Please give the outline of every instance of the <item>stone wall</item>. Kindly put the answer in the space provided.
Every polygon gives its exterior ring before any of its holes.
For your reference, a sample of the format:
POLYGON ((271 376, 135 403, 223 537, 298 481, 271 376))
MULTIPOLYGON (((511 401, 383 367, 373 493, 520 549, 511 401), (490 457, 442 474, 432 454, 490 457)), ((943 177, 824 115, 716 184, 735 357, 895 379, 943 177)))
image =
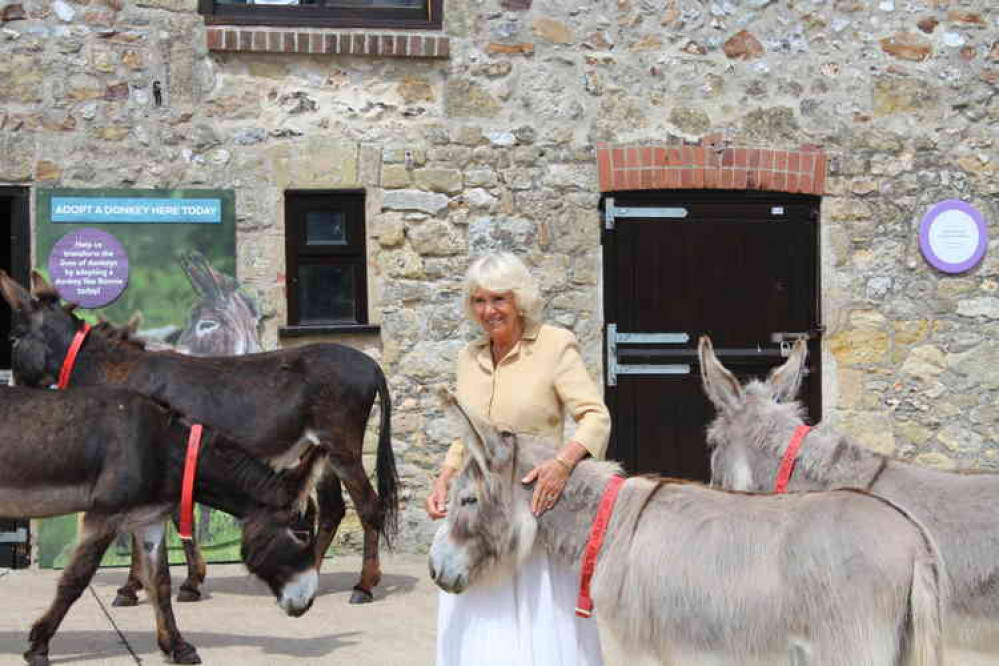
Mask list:
POLYGON ((236 191, 239 277, 258 294, 265 309, 267 346, 301 342, 277 337, 284 318, 283 191, 293 188, 366 189, 371 317, 380 335, 321 338, 355 343, 383 362, 395 397, 393 436, 406 486, 403 549, 424 548, 432 528, 419 505, 451 435, 433 399, 435 386, 451 383, 454 355, 474 331, 460 316, 460 278, 470 256, 496 246, 521 250, 542 281, 549 319, 576 330, 593 373, 598 376, 602 325, 596 144, 695 140, 718 132, 735 145, 794 149, 803 144, 820 145, 829 161, 822 215, 822 295, 827 332, 824 392, 828 415, 877 449, 938 466, 995 467, 997 461, 999 272, 994 241, 984 264, 958 277, 943 276, 922 260, 916 243, 918 220, 934 201, 962 198, 982 210, 996 233, 999 106, 999 10, 988 0, 799 1, 603 0, 587 3, 520 0, 449 1, 445 9, 446 42, 421 41, 420 57, 403 57, 386 36, 377 50, 337 49, 340 40, 210 36, 193 0, 0 0, 0 183, 48 187, 227 187, 236 191))

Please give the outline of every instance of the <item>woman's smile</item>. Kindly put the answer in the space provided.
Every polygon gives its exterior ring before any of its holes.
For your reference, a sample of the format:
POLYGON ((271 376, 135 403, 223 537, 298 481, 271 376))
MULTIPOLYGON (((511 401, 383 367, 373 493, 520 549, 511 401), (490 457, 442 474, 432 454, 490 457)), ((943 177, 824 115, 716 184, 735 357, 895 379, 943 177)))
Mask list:
POLYGON ((517 311, 514 294, 510 291, 502 292, 494 292, 479 288, 472 295, 471 299, 474 312, 477 320, 487 334, 494 342, 503 343, 512 343, 519 337, 521 329, 520 315, 517 311))

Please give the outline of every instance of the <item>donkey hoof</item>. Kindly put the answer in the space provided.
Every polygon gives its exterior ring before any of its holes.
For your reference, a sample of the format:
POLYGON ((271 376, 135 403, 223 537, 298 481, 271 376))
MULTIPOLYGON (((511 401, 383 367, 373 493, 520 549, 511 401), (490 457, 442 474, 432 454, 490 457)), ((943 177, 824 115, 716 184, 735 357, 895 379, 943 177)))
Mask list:
POLYGON ((138 605, 138 597, 135 596, 118 593, 112 603, 112 607, 134 607, 138 605))
POLYGON ((46 654, 34 653, 29 650, 22 654, 26 662, 30 666, 49 666, 50 662, 46 654))
POLYGON ((178 592, 177 599, 178 602, 196 602, 201 600, 202 596, 199 590, 181 587, 178 592))
POLYGON ((372 592, 359 586, 354 586, 350 601, 351 604, 362 604, 371 603, 373 600, 373 596, 372 592))
POLYGON ((186 643, 182 643, 173 651, 172 658, 173 663, 178 664, 201 664, 202 662, 194 646, 186 643))

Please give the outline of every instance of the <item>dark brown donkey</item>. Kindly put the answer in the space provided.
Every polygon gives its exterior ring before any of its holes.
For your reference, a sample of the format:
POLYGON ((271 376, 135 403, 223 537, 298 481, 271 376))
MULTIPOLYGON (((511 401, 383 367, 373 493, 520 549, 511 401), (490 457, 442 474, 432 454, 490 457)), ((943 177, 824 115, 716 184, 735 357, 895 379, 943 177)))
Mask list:
MULTIPOLYGON (((259 341, 258 324, 261 317, 260 310, 253 298, 242 291, 236 279, 214 268, 201 252, 191 251, 180 258, 181 265, 197 297, 188 314, 186 325, 177 338, 177 350, 192 356, 229 356, 260 352, 262 348, 259 341)), ((187 602, 201 600, 201 588, 206 576, 206 566, 199 544, 210 538, 211 511, 209 507, 199 506, 197 528, 193 538, 182 542, 188 573, 187 578, 179 587, 176 600, 187 602)), ((139 564, 133 556, 128 582, 120 588, 114 606, 133 606, 137 604, 140 582, 136 568, 139 564)), ((132 319, 125 330, 135 333, 141 320, 132 319)), ((303 517, 303 521, 311 524, 314 520, 314 512, 303 517)))
MULTIPOLYGON (((164 517, 174 511, 180 499, 189 428, 178 416, 138 393, 119 389, 85 388, 64 392, 5 387, 0 387, 0 516, 40 518, 85 511, 76 549, 60 578, 53 603, 31 628, 25 659, 32 666, 47 666, 50 641, 69 609, 88 586, 105 551, 118 533, 131 532, 137 536, 144 577, 156 617, 158 646, 177 664, 201 663, 196 650, 180 634, 171 609, 170 580, 164 541, 164 517)), ((298 617, 310 608, 319 581, 311 543, 300 539, 291 531, 292 505, 306 482, 307 469, 277 473, 220 435, 204 429, 193 495, 197 500, 243 519, 242 557, 249 570, 266 582, 287 614, 298 617)))
MULTIPOLYGON (((337 344, 316 344, 270 352, 226 357, 192 357, 170 352, 151 352, 122 332, 106 326, 95 328, 82 344, 70 380, 70 386, 115 385, 135 390, 171 407, 192 420, 214 428, 242 445, 249 454, 278 466, 296 461, 313 446, 318 446, 323 454, 315 465, 325 464, 317 484, 319 524, 314 547, 318 567, 346 511, 340 483, 346 486, 364 528, 364 561, 351 603, 371 601, 373 588, 380 581, 379 534, 389 539, 395 531, 398 502, 398 479, 390 439, 390 398, 384 374, 376 362, 361 351, 337 344), (376 395, 380 398, 381 418, 376 460, 378 493, 373 490, 361 462, 364 432, 376 395)), ((61 305, 57 292, 36 272, 32 272, 32 290, 30 294, 0 270, 0 292, 14 311, 12 331, 14 380, 19 384, 40 388, 54 383, 71 343, 85 323, 73 313, 73 304, 61 305)))

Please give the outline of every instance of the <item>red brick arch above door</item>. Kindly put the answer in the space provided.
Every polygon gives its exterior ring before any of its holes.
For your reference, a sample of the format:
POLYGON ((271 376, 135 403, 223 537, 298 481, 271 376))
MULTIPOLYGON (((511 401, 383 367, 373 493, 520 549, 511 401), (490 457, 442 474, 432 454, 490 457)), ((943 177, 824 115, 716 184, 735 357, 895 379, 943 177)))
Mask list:
POLYGON ((793 150, 758 147, 742 147, 728 144, 720 135, 707 135, 697 143, 675 142, 637 144, 597 143, 600 191, 694 189, 754 190, 822 195, 824 191, 827 163, 826 153, 816 145, 803 145, 793 150))

